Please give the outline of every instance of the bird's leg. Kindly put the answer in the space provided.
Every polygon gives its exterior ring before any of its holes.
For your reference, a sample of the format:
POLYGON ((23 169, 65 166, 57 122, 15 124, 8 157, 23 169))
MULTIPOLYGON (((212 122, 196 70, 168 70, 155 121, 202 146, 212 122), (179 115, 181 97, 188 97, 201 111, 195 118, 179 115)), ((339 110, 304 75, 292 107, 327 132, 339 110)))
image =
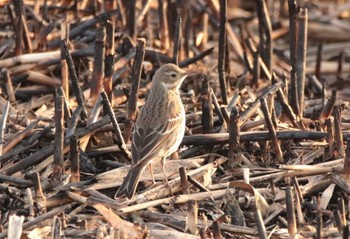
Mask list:
POLYGON ((170 191, 171 194, 173 195, 172 189, 168 181, 168 180, 165 168, 165 158, 164 156, 161 160, 162 169, 165 177, 165 182, 168 187, 169 187, 170 191))
POLYGON ((154 178, 152 166, 152 163, 148 163, 150 164, 148 165, 152 180, 152 183, 155 184, 156 183, 154 178))

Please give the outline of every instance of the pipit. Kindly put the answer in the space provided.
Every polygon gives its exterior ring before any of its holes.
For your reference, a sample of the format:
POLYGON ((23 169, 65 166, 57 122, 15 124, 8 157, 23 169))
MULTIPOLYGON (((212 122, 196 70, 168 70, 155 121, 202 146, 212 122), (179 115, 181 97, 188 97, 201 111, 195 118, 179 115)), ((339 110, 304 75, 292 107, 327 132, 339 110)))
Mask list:
POLYGON ((161 160, 161 163, 167 185, 169 186, 165 170, 165 159, 177 150, 183 138, 185 130, 185 111, 180 96, 179 88, 181 84, 186 77, 186 72, 173 64, 166 64, 159 68, 153 77, 152 85, 148 99, 142 108, 139 116, 135 124, 132 141, 132 163, 131 168, 115 196, 120 197, 124 195, 129 198, 133 197, 141 176, 146 167, 150 166, 151 175, 154 183, 153 173, 151 167, 152 160, 161 160))

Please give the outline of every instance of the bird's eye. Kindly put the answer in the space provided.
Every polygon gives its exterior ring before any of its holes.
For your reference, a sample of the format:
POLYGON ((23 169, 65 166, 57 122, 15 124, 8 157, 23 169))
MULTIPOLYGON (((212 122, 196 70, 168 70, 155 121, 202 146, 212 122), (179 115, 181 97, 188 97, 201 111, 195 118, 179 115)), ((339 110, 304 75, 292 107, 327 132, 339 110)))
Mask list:
POLYGON ((176 76, 175 72, 174 74, 173 72, 171 75, 172 78, 175 78, 176 76))

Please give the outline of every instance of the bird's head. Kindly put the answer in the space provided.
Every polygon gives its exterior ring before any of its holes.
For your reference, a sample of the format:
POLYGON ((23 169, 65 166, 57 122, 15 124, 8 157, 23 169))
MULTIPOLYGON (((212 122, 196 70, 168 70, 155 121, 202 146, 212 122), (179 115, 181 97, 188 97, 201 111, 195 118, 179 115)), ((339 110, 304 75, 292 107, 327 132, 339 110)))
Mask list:
POLYGON ((173 90, 176 89, 178 90, 180 86, 183 81, 187 76, 186 72, 174 64, 166 64, 164 65, 158 69, 153 77, 153 84, 162 84, 165 88, 173 90))

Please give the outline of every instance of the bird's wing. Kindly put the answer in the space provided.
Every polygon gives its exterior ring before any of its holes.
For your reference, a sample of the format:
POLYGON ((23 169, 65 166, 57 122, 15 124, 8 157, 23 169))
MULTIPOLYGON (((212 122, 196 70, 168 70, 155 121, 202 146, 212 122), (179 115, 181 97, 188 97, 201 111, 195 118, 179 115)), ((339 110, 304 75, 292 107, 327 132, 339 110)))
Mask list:
POLYGON ((173 134, 177 135, 182 123, 184 119, 182 114, 180 114, 176 117, 169 119, 158 127, 154 128, 148 127, 138 127, 136 124, 133 136, 132 147, 132 160, 134 165, 138 163, 142 163, 146 166, 149 162, 152 159, 158 155, 166 153, 166 150, 177 141, 173 134), (171 140, 172 136, 175 139, 171 140), (163 149, 165 152, 162 152, 163 149))

